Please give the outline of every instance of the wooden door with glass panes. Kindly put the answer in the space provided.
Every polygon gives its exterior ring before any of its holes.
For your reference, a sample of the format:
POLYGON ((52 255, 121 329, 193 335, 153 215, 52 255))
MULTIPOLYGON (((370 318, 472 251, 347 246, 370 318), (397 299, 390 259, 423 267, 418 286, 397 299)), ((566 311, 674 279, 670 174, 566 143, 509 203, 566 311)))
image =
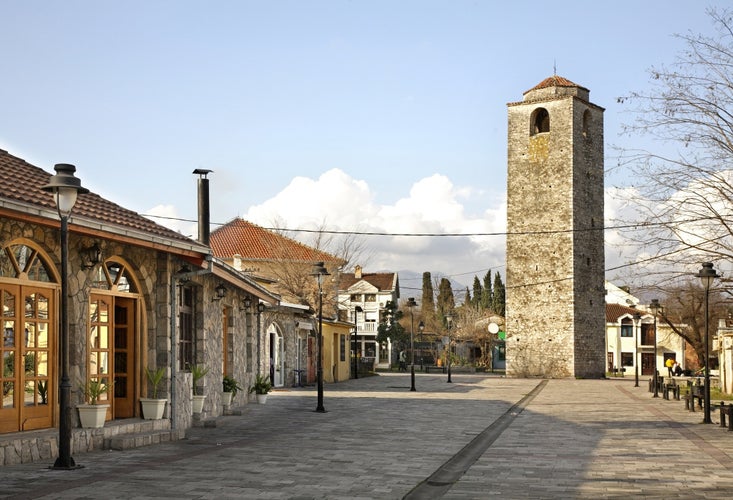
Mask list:
POLYGON ((56 333, 51 320, 54 310, 55 290, 40 287, 4 284, 0 284, 0 299, 3 309, 3 338, 0 348, 0 357, 2 364, 0 375, 0 384, 2 388, 2 402, 0 406, 0 432, 11 432, 51 427, 57 382, 55 378, 55 345, 56 333))
POLYGON ((100 380, 107 385, 112 384, 107 392, 100 397, 100 403, 111 403, 107 418, 125 418, 134 416, 134 300, 126 297, 93 294, 90 303, 89 370, 89 380, 100 380))

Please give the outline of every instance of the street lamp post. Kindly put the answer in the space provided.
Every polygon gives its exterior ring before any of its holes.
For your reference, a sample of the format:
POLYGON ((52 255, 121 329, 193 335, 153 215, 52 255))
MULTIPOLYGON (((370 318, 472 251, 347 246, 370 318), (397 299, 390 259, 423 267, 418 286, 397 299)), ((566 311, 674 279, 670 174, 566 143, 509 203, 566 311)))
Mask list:
POLYGON ((657 315, 662 306, 657 299, 652 299, 650 307, 654 315, 654 347, 653 370, 654 370, 653 377, 653 383, 654 387, 653 396, 655 398, 659 397, 658 390, 658 381, 657 358, 657 315))
POLYGON ((639 360, 638 356, 639 344, 639 335, 641 331, 641 315, 638 313, 634 313, 634 322, 636 327, 635 340, 635 356, 634 360, 635 372, 635 387, 639 387, 639 360))
POLYGON ((324 262, 317 262, 313 267, 311 275, 316 278, 318 287, 319 309, 319 328, 317 342, 317 403, 316 412, 325 412, 323 401, 323 377, 322 354, 322 341, 323 337, 322 332, 322 305, 323 301, 322 294, 322 285, 323 277, 330 274, 324 266, 324 262))
POLYGON ((354 330, 353 347, 354 359, 353 363, 354 365, 353 369, 354 373, 354 378, 358 380, 358 343, 357 345, 358 338, 357 334, 358 330, 357 312, 363 312, 362 306, 356 306, 354 312, 354 330))
POLYGON ((452 355, 451 348, 451 333, 452 323, 453 317, 452 319, 452 314, 448 314, 444 317, 446 318, 448 335, 447 356, 447 373, 448 377, 447 379, 447 383, 452 383, 451 374, 451 359, 452 355))
POLYGON ((50 178, 49 184, 42 187, 44 191, 53 193, 61 223, 60 232, 61 260, 61 336, 60 340, 61 356, 61 373, 59 395, 60 401, 59 430, 59 455, 52 468, 68 470, 78 468, 71 454, 71 386, 69 372, 69 348, 68 287, 68 219, 75 204, 78 194, 88 194, 88 189, 82 187, 79 179, 74 176, 76 169, 72 164, 56 164, 54 168, 57 173, 50 178))
POLYGON ((411 345, 411 386, 410 391, 416 391, 415 382, 415 375, 414 366, 415 362, 414 355, 414 320, 413 309, 417 304, 414 298, 410 297, 407 302, 406 306, 410 309, 411 319, 410 341, 411 345))
POLYGON ((424 343, 423 334, 425 326, 424 322, 421 320, 418 325, 419 334, 419 338, 421 343, 420 352, 421 370, 423 370, 424 364, 424 357, 423 353, 424 343))
POLYGON ((711 262, 702 263, 702 267, 697 275, 701 280, 704 287, 705 293, 704 344, 705 355, 704 382, 704 416, 703 423, 707 424, 712 423, 711 419, 710 398, 710 381, 709 342, 709 291, 714 279, 719 277, 711 262))
MULTIPOLYGON (((257 329, 256 333, 257 337, 256 343, 257 351, 257 362, 256 375, 260 375, 261 365, 261 315, 265 307, 263 303, 259 302, 258 298, 257 309, 257 329)), ((273 383, 272 379, 270 382, 273 383)))

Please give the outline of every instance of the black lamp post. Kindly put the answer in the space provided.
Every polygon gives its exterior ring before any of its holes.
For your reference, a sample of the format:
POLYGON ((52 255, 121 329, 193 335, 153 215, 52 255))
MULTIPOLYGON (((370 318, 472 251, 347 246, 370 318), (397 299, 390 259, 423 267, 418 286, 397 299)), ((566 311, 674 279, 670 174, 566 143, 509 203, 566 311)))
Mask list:
POLYGON ((411 319, 411 329, 410 333, 411 353, 411 386, 410 391, 416 391, 415 383, 414 358, 414 320, 413 309, 417 304, 414 298, 410 297, 407 302, 406 306, 410 309, 411 319))
POLYGON ((635 335, 635 356, 634 360, 635 372, 635 387, 639 387, 639 361, 638 357, 639 335, 641 331, 641 315, 638 313, 634 313, 634 323, 637 329, 635 335))
MULTIPOLYGON (((263 303, 259 302, 258 298, 257 309, 257 333, 256 331, 257 339, 256 343, 257 349, 257 367, 256 374, 259 375, 261 368, 261 314, 264 310, 265 307, 263 303)), ((270 382, 273 383, 272 379, 270 382)))
MULTIPOLYGON (((420 333, 420 340, 421 344, 423 341, 423 334, 425 326, 423 321, 421 320, 418 325, 418 329, 420 333)), ((421 371, 423 368, 424 364, 424 360, 423 349, 424 345, 422 343, 421 345, 420 351, 421 371)))
POLYGON ((354 378, 358 380, 358 346, 357 341, 358 325, 358 321, 357 312, 363 312, 362 306, 356 306, 354 312, 354 330, 353 347, 354 359, 353 364, 354 378))
POLYGON ((318 285, 319 305, 319 328, 317 342, 317 403, 316 412, 324 412, 326 411, 323 404, 323 377, 322 354, 322 343, 323 339, 322 330, 322 305, 323 301, 322 294, 322 285, 323 277, 330 274, 324 266, 324 262, 317 262, 313 267, 311 275, 315 277, 318 285))
POLYGON ((705 309, 704 332, 705 336, 704 340, 705 360, 704 385, 704 416, 703 423, 707 424, 712 423, 711 419, 710 398, 710 381, 709 342, 709 291, 714 279, 719 277, 711 262, 702 263, 702 267, 697 275, 701 279, 705 292, 705 309))
POLYGON ((657 299, 652 299, 650 306, 649 306, 652 311, 654 315, 654 348, 653 371, 654 369, 653 378, 653 383, 654 387, 653 396, 655 398, 659 397, 658 390, 658 381, 657 358, 657 315, 662 306, 657 299))
POLYGON ((451 337, 452 319, 452 314, 448 314, 444 317, 446 318, 448 335, 447 358, 447 375, 448 373, 447 383, 452 383, 451 374, 451 359, 452 355, 451 348, 451 337))
POLYGON ((61 260, 61 336, 60 340, 61 354, 61 373, 59 394, 60 402, 59 429, 59 456, 53 465, 54 469, 73 469, 78 468, 71 454, 71 386, 69 374, 69 330, 68 307, 68 219, 75 204, 78 194, 88 194, 88 189, 82 187, 79 179, 74 176, 75 166, 68 164, 56 164, 54 168, 57 173, 50 178, 49 184, 41 188, 45 191, 53 193, 61 223, 60 232, 61 260))

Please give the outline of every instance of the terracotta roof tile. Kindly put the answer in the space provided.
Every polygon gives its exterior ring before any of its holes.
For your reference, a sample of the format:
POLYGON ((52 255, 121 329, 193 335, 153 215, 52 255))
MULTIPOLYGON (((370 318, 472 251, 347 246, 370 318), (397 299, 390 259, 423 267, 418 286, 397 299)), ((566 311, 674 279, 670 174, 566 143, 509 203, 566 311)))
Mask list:
POLYGON ((606 304, 606 322, 610 323, 614 323, 618 322, 620 317, 628 314, 629 315, 633 316, 638 313, 645 317, 648 313, 644 311, 637 308, 633 308, 624 306, 619 304, 611 303, 613 304, 606 304))
POLYGON ((553 87, 577 87, 586 90, 585 88, 561 76, 554 75, 545 79, 528 91, 523 93, 526 94, 531 91, 541 89, 553 87))
MULTIPOLYGON (((0 149, 0 198, 16 202, 33 207, 39 207, 52 210, 56 209, 52 194, 45 192, 41 188, 49 183, 52 174, 0 149)), ((205 247, 177 232, 160 225, 134 212, 90 192, 78 198, 72 214, 72 222, 75 217, 87 219, 105 225, 112 225, 154 236, 202 247, 202 252, 205 247)))
POLYGON ((395 273, 388 272, 382 273, 362 273, 361 278, 357 278, 354 273, 342 273, 340 277, 339 290, 347 290, 352 286, 360 281, 366 281, 375 287, 380 291, 389 291, 398 287, 398 279, 395 273))
POLYGON ((216 257, 227 259, 237 254, 245 260, 285 261, 304 262, 335 262, 342 263, 341 259, 330 254, 313 248, 238 217, 212 231, 210 237, 210 244, 213 252, 216 257))

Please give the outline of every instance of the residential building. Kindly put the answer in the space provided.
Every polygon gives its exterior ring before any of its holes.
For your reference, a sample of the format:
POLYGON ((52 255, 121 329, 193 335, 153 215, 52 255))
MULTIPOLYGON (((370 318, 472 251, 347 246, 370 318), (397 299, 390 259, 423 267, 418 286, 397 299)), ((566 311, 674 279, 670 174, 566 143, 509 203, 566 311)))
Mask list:
POLYGON ((378 325, 383 321, 386 302, 391 301, 396 304, 400 297, 399 278, 397 273, 391 272, 385 272, 365 273, 360 265, 356 265, 353 273, 341 273, 338 288, 338 306, 341 316, 356 327, 357 360, 371 368, 380 367, 388 367, 392 364, 394 355, 391 340, 380 345, 377 341, 378 325))

